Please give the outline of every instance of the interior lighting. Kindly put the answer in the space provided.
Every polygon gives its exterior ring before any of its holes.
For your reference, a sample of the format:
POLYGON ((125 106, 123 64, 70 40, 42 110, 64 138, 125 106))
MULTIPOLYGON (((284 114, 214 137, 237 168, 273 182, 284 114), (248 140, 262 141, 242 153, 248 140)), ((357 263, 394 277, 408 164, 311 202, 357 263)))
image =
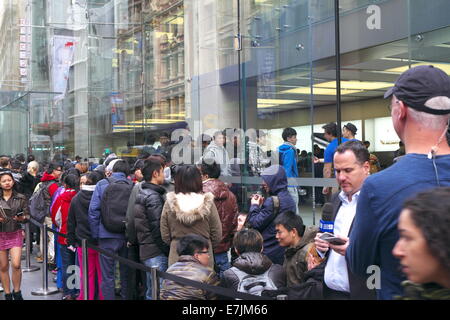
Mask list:
POLYGON ((298 100, 280 99, 258 99, 257 102, 258 108, 269 108, 274 107, 279 105, 296 104, 301 103, 306 101, 302 100, 298 100))

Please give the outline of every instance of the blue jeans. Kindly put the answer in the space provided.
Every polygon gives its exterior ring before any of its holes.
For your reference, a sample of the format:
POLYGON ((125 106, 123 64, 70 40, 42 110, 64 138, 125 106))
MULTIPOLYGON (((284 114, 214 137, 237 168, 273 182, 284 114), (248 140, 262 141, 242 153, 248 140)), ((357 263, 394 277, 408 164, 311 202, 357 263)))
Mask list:
MULTIPOLYGON (((102 275, 101 290, 105 300, 115 300, 115 274, 116 262, 114 259, 102 254, 99 255, 100 261, 100 266, 102 275)), ((103 249, 118 255, 124 258, 128 257, 126 242, 124 239, 117 239, 110 238, 106 239, 99 239, 99 247, 103 249)), ((128 287, 127 279, 129 271, 127 265, 119 264, 120 274, 121 294, 122 300, 126 300, 128 287)))
POLYGON ((231 268, 230 262, 229 261, 227 252, 223 252, 223 253, 214 254, 214 257, 215 263, 219 269, 219 277, 222 278, 223 272, 231 268))
POLYGON ((58 289, 62 289, 63 287, 63 274, 62 269, 63 271, 63 265, 60 250, 61 252, 61 246, 59 243, 55 243, 55 262, 58 269, 56 277, 56 285, 58 289))
MULTIPOLYGON (((60 249, 60 253, 62 262, 62 276, 63 288, 63 292, 65 296, 69 295, 73 297, 77 296, 79 292, 78 289, 74 288, 70 289, 68 287, 68 279, 71 274, 72 276, 72 273, 68 274, 68 267, 70 266, 74 266, 76 261, 75 260, 75 254, 73 251, 69 250, 67 246, 65 245, 59 245, 60 249)), ((70 285, 74 285, 71 282, 70 285)))
MULTIPOLYGON (((143 261, 145 266, 149 267, 156 268, 160 271, 165 272, 168 268, 168 257, 164 255, 160 255, 153 258, 149 258, 149 259, 143 261)), ((147 275, 146 279, 147 283, 146 300, 152 300, 152 281, 151 273, 147 271, 146 275, 147 275)), ((162 278, 160 278, 160 287, 162 284, 162 278)))

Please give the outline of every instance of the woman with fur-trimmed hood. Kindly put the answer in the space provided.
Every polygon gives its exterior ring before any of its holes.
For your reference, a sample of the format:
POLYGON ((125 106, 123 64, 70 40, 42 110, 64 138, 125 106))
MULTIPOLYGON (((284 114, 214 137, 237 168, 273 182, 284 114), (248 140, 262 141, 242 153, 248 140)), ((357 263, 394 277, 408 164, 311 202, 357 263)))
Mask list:
POLYGON ((214 195, 211 193, 202 193, 202 181, 200 172, 196 166, 190 165, 178 167, 175 177, 175 192, 171 192, 167 194, 166 201, 162 212, 160 228, 163 241, 170 245, 169 262, 169 266, 178 261, 178 255, 176 249, 177 243, 179 239, 188 234, 196 234, 204 237, 209 243, 210 267, 213 268, 214 263, 213 254, 213 250, 220 242, 222 238, 222 227, 219 215, 216 207, 214 203, 214 195))

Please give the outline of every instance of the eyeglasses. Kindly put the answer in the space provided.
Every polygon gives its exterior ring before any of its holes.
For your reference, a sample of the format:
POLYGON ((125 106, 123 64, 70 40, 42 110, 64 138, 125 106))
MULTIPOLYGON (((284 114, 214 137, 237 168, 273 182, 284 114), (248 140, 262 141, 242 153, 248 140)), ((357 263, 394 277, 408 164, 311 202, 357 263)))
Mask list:
POLYGON ((198 254, 208 254, 209 256, 209 251, 205 250, 207 251, 202 251, 196 253, 198 254))
MULTIPOLYGON (((391 103, 390 101, 389 104, 387 106, 389 112, 393 111, 392 110, 391 103)), ((398 103, 401 101, 397 100, 394 102, 398 104, 398 103)))

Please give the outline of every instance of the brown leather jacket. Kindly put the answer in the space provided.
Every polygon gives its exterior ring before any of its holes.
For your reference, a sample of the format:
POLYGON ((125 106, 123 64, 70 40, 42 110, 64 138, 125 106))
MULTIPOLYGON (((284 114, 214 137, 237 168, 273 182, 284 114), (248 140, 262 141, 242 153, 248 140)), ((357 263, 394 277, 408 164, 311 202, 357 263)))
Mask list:
POLYGON ((214 253, 220 253, 227 252, 232 245, 232 240, 237 227, 238 208, 236 198, 235 196, 223 182, 217 179, 210 179, 203 182, 203 193, 211 192, 214 196, 214 202, 218 212, 222 226, 222 239, 219 245, 214 249, 214 253))
POLYGON ((20 229, 22 224, 12 219, 16 216, 17 212, 18 213, 23 211, 26 219, 24 222, 28 222, 30 217, 26 197, 22 194, 18 193, 14 190, 11 198, 6 202, 3 197, 3 190, 0 189, 0 215, 3 216, 3 211, 5 212, 7 219, 2 223, 0 223, 0 232, 14 232, 20 229), (1 210, 2 207, 5 210, 1 210))

